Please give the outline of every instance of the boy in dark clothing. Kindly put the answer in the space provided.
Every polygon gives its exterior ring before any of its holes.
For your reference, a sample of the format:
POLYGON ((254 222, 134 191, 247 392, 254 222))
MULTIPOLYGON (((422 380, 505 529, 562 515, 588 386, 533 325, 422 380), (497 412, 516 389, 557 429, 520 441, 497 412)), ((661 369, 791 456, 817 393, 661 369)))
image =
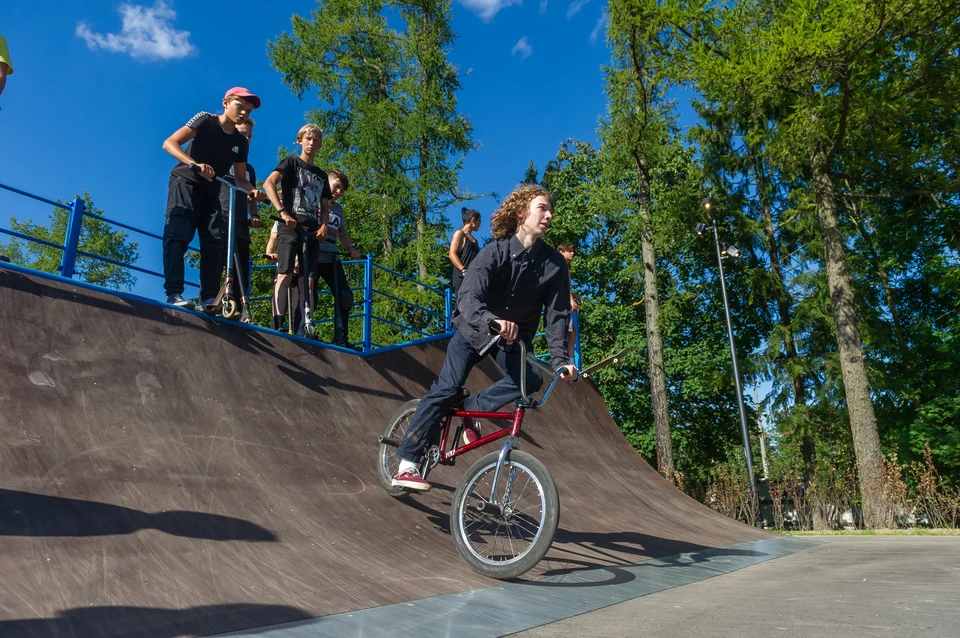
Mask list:
MULTIPOLYGON (((250 287, 250 263, 249 250, 251 241, 250 228, 260 228, 262 224, 256 203, 247 199, 245 195, 239 191, 234 191, 235 196, 234 207, 234 237, 236 245, 236 263, 240 270, 244 286, 250 287)), ((253 118, 249 118, 235 127, 250 143, 255 123, 253 118)), ((220 203, 222 214, 228 214, 230 209, 230 189, 221 183, 220 203)), ((239 280, 234 277, 232 294, 234 299, 240 302, 245 291, 241 289, 239 280)), ((253 166, 247 161, 246 166, 246 181, 252 185, 256 185, 256 173, 253 166)), ((250 309, 244 306, 241 312, 241 322, 252 323, 250 309)), ((236 185, 233 166, 224 179, 236 185)), ((228 241, 228 233, 223 233, 224 242, 228 241)), ((231 248, 225 244, 225 251, 231 248)))
POLYGON ((252 192, 249 198, 253 201, 263 201, 263 194, 245 180, 248 140, 236 130, 261 103, 260 98, 240 86, 227 91, 223 99, 224 113, 219 116, 203 112, 199 113, 164 142, 163 148, 180 162, 172 170, 169 182, 167 208, 163 236, 163 262, 167 303, 190 309, 194 309, 194 303, 183 299, 184 283, 184 256, 195 233, 199 232, 200 246, 200 296, 205 310, 211 309, 220 286, 220 277, 224 263, 224 235, 226 227, 219 200, 220 183, 214 178, 225 176, 232 167, 236 175, 244 176, 237 179, 238 185, 252 192), (187 152, 181 147, 190 142, 187 152))
MULTIPOLYGON (((315 306, 315 281, 320 239, 326 238, 331 194, 327 174, 314 164, 314 159, 322 144, 322 131, 314 124, 306 124, 298 132, 297 143, 302 145, 301 156, 284 158, 264 183, 264 189, 270 201, 278 211, 283 222, 278 229, 277 247, 278 259, 278 276, 274 294, 275 299, 285 295, 293 277, 294 263, 304 248, 300 233, 304 233, 307 239, 307 252, 306 263, 301 263, 301 272, 308 275, 308 297, 311 301, 310 313, 315 306), (276 190, 279 182, 281 193, 276 190)), ((273 318, 273 328, 278 330, 283 318, 275 314, 273 318)))
MULTIPOLYGON (((471 369, 491 351, 507 376, 463 404, 468 411, 494 411, 520 397, 521 366, 527 366, 527 390, 534 393, 542 384, 542 378, 534 366, 521 359, 519 348, 510 347, 518 338, 523 340, 529 350, 541 316, 545 312, 545 327, 553 368, 568 382, 576 379, 577 369, 566 362, 566 328, 570 320, 569 279, 566 263, 559 253, 541 240, 553 215, 552 194, 537 185, 522 185, 513 191, 494 214, 492 221, 493 241, 483 248, 467 271, 458 299, 459 314, 454 320, 455 332, 447 346, 447 356, 441 373, 419 405, 397 450, 401 462, 391 484, 417 491, 428 491, 431 485, 420 476, 418 465, 424 451, 454 402, 471 369), (489 348, 491 329, 499 333, 501 342, 489 348)), ((465 419, 464 439, 467 444, 480 438, 479 425, 472 419, 465 419)))
POLYGON ((354 246, 346 227, 343 209, 337 200, 349 189, 349 181, 345 174, 333 169, 328 174, 331 197, 327 234, 325 240, 320 242, 317 270, 318 277, 323 278, 334 297, 335 314, 334 319, 335 330, 333 344, 343 347, 354 349, 349 340, 349 332, 348 328, 350 312, 353 306, 354 298, 345 274, 342 263, 339 258, 339 243, 348 250, 352 259, 358 259, 362 256, 354 246))

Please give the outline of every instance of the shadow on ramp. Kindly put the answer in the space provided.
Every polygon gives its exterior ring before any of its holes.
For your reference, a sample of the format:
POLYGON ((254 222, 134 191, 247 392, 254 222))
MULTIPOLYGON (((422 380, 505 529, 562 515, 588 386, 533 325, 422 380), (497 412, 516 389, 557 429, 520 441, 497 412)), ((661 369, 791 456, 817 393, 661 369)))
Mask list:
POLYGON ((635 568, 641 565, 645 568, 680 568, 691 567, 725 558, 761 558, 768 555, 761 551, 733 547, 717 548, 645 534, 632 532, 610 533, 574 532, 560 528, 557 532, 552 548, 540 565, 529 577, 511 582, 540 587, 593 587, 625 584, 636 579, 638 574, 635 568))
POLYGON ((305 620, 311 617, 307 612, 291 606, 246 604, 226 604, 179 609, 115 606, 101 606, 71 609, 60 612, 56 618, 0 620, 0 635, 4 638, 36 638, 42 636, 68 636, 75 638, 171 638, 182 636, 205 636, 248 628, 305 620))
MULTIPOLYGON (((278 542, 277 536, 269 530, 251 522, 231 517, 192 511, 169 511, 149 513, 130 508, 100 502, 0 489, 0 536, 43 537, 82 537, 132 534, 140 530, 152 529, 176 536, 217 541, 278 542)), ((7 635, 0 630, 0 636, 7 635)))

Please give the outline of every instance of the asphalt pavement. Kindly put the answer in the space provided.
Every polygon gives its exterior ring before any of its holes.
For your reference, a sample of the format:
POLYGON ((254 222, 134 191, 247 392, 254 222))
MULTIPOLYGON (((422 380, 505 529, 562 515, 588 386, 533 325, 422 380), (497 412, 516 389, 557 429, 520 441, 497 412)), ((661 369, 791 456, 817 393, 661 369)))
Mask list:
POLYGON ((525 638, 633 638, 639 636, 701 637, 756 636, 850 637, 855 636, 937 637, 956 638, 960 635, 960 537, 896 536, 839 536, 822 538, 823 543, 810 549, 730 573, 650 595, 512 635, 525 638))

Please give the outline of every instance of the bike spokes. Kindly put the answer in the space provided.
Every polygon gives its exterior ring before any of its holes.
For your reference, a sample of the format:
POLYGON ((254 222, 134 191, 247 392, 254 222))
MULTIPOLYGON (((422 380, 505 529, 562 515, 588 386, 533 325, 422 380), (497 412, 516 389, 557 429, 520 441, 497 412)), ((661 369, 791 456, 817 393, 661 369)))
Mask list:
POLYGON ((467 487, 466 494, 459 509, 458 523, 471 552, 482 562, 494 565, 509 563, 524 556, 541 535, 546 505, 543 487, 530 470, 522 465, 508 461, 495 489, 493 483, 495 464, 479 473, 467 487), (495 504, 487 500, 492 493, 496 498, 495 504))

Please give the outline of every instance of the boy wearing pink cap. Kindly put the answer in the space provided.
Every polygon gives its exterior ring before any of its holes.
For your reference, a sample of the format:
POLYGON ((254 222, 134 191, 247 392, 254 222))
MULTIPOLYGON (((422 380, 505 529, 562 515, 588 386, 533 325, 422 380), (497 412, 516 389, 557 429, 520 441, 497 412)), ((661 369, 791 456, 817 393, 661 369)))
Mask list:
POLYGON ((163 148, 180 162, 171 170, 163 238, 163 263, 167 303, 190 309, 195 307, 193 302, 184 299, 184 256, 195 233, 199 233, 200 251, 200 296, 204 310, 211 311, 219 289, 225 254, 226 218, 221 209, 219 197, 220 183, 215 178, 227 175, 232 169, 239 187, 252 191, 250 201, 264 201, 264 195, 246 180, 246 165, 248 153, 248 140, 235 128, 246 121, 252 111, 261 106, 261 99, 245 88, 237 87, 228 90, 223 99, 224 112, 219 116, 204 112, 198 113, 164 142, 163 148))

